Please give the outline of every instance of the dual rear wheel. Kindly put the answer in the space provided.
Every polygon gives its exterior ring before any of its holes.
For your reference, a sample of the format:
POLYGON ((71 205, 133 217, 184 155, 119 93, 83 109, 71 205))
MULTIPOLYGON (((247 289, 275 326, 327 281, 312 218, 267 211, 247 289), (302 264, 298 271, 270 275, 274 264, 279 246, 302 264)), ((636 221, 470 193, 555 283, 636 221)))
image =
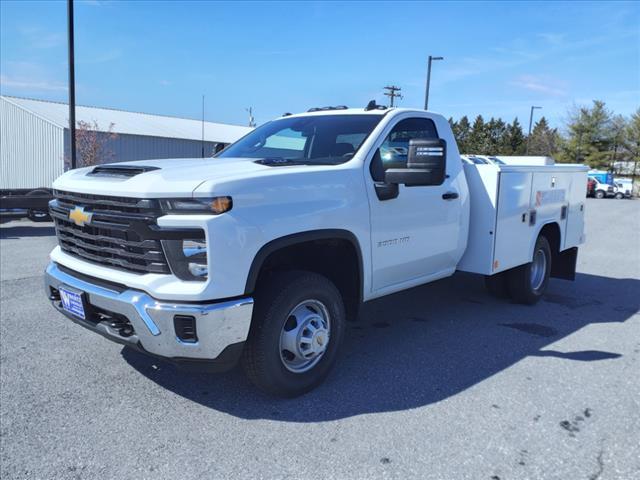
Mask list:
POLYGON ((529 304, 535 304, 541 299, 546 290, 550 275, 552 258, 550 245, 546 237, 541 236, 536 240, 532 261, 516 268, 490 276, 485 276, 485 284, 489 292, 493 295, 502 298, 511 298, 518 303, 529 304))

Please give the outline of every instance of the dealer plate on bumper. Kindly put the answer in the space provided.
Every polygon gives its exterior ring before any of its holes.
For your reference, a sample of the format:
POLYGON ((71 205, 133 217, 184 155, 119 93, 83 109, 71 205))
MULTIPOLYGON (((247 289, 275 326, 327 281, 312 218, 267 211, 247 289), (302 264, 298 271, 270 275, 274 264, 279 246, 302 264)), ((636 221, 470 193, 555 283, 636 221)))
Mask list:
POLYGON ((63 286, 59 287, 60 298, 62 303, 62 307, 68 312, 86 321, 85 312, 83 298, 82 299, 83 293, 75 291, 63 286))

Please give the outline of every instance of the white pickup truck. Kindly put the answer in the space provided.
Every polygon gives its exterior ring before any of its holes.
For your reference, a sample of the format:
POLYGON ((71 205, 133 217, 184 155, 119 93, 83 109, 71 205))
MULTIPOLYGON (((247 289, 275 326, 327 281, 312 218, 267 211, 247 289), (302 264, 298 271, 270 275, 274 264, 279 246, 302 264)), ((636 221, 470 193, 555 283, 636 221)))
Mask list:
POLYGON ((335 362, 347 320, 356 320, 361 303, 451 275, 457 270, 484 274, 489 291, 531 305, 545 293, 549 276, 574 279, 578 245, 584 241, 586 167, 577 165, 509 166, 463 163, 446 118, 423 110, 383 108, 372 102, 364 109, 328 107, 285 116, 262 125, 212 158, 127 162, 68 171, 54 182, 55 198, 49 205, 60 244, 51 253, 45 276, 46 293, 55 308, 75 322, 121 344, 176 362, 221 370, 242 361, 248 377, 263 391, 291 397, 309 391, 323 380, 335 362))

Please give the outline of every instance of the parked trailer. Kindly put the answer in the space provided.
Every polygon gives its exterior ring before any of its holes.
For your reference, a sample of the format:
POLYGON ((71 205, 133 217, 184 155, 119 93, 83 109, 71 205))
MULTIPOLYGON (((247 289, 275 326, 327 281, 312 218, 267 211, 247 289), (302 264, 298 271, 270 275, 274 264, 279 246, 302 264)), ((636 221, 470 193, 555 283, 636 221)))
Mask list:
POLYGON ((24 189, 0 190, 0 213, 15 213, 24 214, 33 221, 46 221, 50 219, 48 212, 48 204, 53 198, 52 190, 45 188, 40 188, 36 189, 24 189))

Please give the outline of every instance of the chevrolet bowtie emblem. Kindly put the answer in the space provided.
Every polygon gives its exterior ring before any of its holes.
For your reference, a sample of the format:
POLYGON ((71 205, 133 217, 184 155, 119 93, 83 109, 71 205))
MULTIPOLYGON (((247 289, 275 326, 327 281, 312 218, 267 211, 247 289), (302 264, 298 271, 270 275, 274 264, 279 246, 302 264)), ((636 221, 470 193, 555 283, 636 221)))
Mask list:
POLYGON ((83 207, 76 207, 70 211, 69 215, 69 219, 73 221, 77 225, 81 227, 85 225, 90 223, 93 214, 90 212, 85 212, 83 207))

